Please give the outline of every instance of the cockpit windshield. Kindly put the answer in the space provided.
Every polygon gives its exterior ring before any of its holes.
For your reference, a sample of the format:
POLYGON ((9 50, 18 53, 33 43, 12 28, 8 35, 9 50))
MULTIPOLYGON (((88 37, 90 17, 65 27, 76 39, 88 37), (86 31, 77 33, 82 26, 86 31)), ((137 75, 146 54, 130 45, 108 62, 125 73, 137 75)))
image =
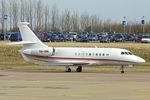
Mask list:
POLYGON ((130 52, 121 52, 121 55, 134 55, 130 52))

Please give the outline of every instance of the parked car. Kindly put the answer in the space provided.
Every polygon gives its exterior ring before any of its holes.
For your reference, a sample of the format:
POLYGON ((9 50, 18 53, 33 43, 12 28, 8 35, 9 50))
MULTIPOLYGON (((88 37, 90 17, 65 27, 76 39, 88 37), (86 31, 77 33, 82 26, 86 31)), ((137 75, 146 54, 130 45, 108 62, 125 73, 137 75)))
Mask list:
POLYGON ((50 39, 51 42, 60 42, 61 40, 57 34, 52 34, 51 38, 50 39))
POLYGON ((11 35, 9 40, 12 41, 22 41, 22 39, 20 33, 15 33, 11 34, 11 35))
POLYGON ((136 34, 135 37, 136 38, 135 41, 137 42, 141 42, 143 35, 144 34, 136 34))
POLYGON ((7 32, 5 33, 5 37, 8 41, 10 38, 11 34, 15 33, 13 32, 7 32))
POLYGON ((70 37, 73 37, 73 41, 77 41, 76 40, 78 33, 76 32, 70 32, 68 33, 72 36, 70 37))
POLYGON ((144 35, 141 40, 142 43, 150 43, 150 35, 144 35))
POLYGON ((101 44, 102 43, 108 42, 107 43, 115 41, 114 40, 114 36, 109 34, 110 35, 103 35, 101 39, 100 40, 101 44))
POLYGON ((46 31, 43 35, 45 36, 43 37, 42 42, 50 42, 50 40, 51 34, 47 32, 46 31))
POLYGON ((99 40, 101 40, 103 36, 103 33, 97 33, 98 39, 99 40))
POLYGON ((133 34, 128 34, 124 35, 125 39, 125 41, 135 41, 136 39, 135 35, 133 34))
POLYGON ((74 36, 67 32, 64 32, 63 35, 65 41, 74 41, 74 36))
POLYGON ((88 36, 89 38, 89 36, 87 32, 83 32, 85 33, 81 33, 77 35, 77 39, 75 40, 78 42, 88 42, 89 40, 88 36))
POLYGON ((98 39, 98 35, 95 33, 91 33, 89 36, 89 40, 92 41, 97 41, 98 39))
POLYGON ((100 40, 100 43, 105 43, 109 41, 107 37, 108 36, 102 36, 100 40))
POLYGON ((117 42, 124 42, 125 41, 125 37, 121 34, 115 34, 114 37, 114 41, 117 42))
POLYGON ((4 40, 4 34, 2 33, 0 33, 0 40, 4 40))

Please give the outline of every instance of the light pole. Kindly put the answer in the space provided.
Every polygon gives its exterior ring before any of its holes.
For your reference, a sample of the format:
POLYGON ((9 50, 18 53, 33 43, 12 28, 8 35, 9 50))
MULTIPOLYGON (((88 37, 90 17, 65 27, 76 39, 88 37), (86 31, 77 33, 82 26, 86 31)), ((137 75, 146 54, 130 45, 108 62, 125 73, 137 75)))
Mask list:
POLYGON ((7 23, 8 15, 6 13, 3 17, 5 18, 3 18, 4 22, 4 40, 6 40, 6 36, 7 28, 7 23), (5 26, 6 26, 6 27, 5 28, 5 26))
POLYGON ((122 24, 124 29, 124 34, 126 31, 126 25, 127 23, 125 15, 123 18, 122 24))
POLYGON ((143 30, 143 35, 145 32, 145 16, 143 16, 141 22, 143 30))
POLYGON ((110 20, 109 27, 109 32, 112 32, 112 24, 110 20))
POLYGON ((91 16, 91 33, 93 33, 93 16, 91 16))

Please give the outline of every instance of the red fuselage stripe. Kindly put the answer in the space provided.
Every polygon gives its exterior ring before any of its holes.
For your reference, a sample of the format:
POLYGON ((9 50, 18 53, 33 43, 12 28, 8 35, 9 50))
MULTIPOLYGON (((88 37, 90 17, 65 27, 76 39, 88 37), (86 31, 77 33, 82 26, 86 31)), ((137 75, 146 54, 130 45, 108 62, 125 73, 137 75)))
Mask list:
POLYGON ((125 62, 132 63, 134 62, 120 60, 108 59, 92 58, 71 58, 57 57, 49 57, 35 56, 30 56, 32 57, 41 58, 53 60, 76 60, 89 61, 106 61, 119 62, 125 62))

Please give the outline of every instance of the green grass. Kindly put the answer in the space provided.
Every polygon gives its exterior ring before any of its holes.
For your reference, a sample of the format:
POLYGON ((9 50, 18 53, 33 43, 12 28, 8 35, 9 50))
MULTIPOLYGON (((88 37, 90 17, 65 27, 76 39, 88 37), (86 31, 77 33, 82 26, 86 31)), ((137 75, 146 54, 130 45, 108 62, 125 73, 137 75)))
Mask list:
MULTIPOLYGON (((120 48, 127 49, 131 51, 135 54, 143 58, 148 62, 142 65, 135 65, 135 67, 131 68, 126 68, 127 71, 135 71, 150 72, 150 44, 132 43, 93 43, 85 43, 67 42, 59 42, 55 43, 56 42, 52 43, 45 43, 49 46, 56 47, 94 47, 96 46, 102 48, 120 48)), ((56 71, 58 70, 63 71, 64 69, 64 67, 52 66, 54 67, 46 67, 35 65, 31 65, 26 63, 18 52, 18 50, 22 48, 22 46, 20 45, 10 45, 6 44, 9 42, 0 42, 0 70, 20 70, 37 71, 56 71)), ((120 67, 118 66, 99 66, 95 67, 87 67, 83 68, 87 71, 89 70, 92 71, 119 71, 120 69, 120 67)), ((73 70, 75 70, 75 67, 73 67, 73 70)))

